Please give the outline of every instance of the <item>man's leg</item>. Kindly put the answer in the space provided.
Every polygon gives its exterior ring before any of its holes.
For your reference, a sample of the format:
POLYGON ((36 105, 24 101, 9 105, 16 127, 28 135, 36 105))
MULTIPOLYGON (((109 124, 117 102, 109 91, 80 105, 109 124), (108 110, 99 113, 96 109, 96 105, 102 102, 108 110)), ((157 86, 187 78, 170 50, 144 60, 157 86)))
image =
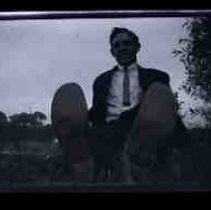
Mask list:
POLYGON ((90 129, 89 136, 91 149, 95 164, 95 180, 103 182, 106 181, 114 181, 114 182, 122 180, 122 176, 121 169, 122 162, 121 158, 125 140, 126 140, 126 134, 128 130, 129 124, 122 120, 117 120, 113 122, 105 125, 103 125, 94 127, 90 129))
POLYGON ((96 126, 92 128, 89 129, 89 143, 91 148, 91 152, 93 157, 94 163, 94 181, 98 182, 102 182, 107 181, 109 176, 110 166, 112 166, 112 159, 114 155, 113 143, 115 140, 115 134, 114 130, 113 125, 102 125, 100 126, 96 126))
MULTIPOLYGON (((159 156, 159 151, 166 152, 166 145, 174 130, 176 123, 176 105, 173 94, 170 89, 166 86, 162 84, 158 83, 154 83, 148 89, 144 96, 136 117, 134 121, 133 126, 126 142, 124 152, 124 158, 126 163, 124 170, 127 175, 127 177, 132 174, 133 179, 137 175, 137 179, 141 179, 141 175, 143 179, 147 172, 147 169, 151 168, 152 166, 159 156)), ((127 179, 131 180, 131 177, 127 179)))
POLYGON ((59 140, 62 147, 63 153, 63 158, 64 170, 67 176, 72 176, 73 179, 81 181, 85 181, 90 178, 91 170, 90 156, 89 147, 86 135, 88 124, 87 117, 88 111, 84 95, 80 86, 74 83, 69 83, 60 87, 55 94, 53 100, 51 109, 51 113, 52 125, 56 136, 59 140))

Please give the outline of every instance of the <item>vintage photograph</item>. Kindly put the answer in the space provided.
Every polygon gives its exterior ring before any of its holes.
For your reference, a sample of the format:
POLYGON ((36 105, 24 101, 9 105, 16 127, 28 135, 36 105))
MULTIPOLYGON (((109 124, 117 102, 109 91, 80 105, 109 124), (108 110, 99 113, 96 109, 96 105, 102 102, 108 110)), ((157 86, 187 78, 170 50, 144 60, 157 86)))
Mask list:
POLYGON ((105 17, 94 17, 88 13, 84 16, 71 16, 71 12, 66 17, 48 18, 28 13, 22 16, 17 13, 6 15, 1 11, 0 16, 0 120, 0 191, 69 191, 122 191, 169 190, 173 189, 202 190, 211 188, 211 167, 209 163, 211 156, 211 113, 210 109, 211 95, 211 16, 200 14, 192 16, 183 15, 165 16, 160 15, 146 16, 140 12, 140 16, 123 13, 120 17, 109 14, 105 17))

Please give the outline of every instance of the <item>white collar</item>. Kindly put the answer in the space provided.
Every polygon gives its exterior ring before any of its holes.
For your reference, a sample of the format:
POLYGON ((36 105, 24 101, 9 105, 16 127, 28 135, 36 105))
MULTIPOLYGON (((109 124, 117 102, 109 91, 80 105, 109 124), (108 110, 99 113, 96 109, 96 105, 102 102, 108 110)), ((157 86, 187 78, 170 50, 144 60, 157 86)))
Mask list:
MULTIPOLYGON (((137 62, 135 62, 133 63, 128 66, 127 67, 128 71, 134 71, 135 69, 135 72, 138 68, 138 66, 137 62)), ((122 71, 125 67, 122 66, 118 64, 117 67, 118 65, 118 69, 122 71)))

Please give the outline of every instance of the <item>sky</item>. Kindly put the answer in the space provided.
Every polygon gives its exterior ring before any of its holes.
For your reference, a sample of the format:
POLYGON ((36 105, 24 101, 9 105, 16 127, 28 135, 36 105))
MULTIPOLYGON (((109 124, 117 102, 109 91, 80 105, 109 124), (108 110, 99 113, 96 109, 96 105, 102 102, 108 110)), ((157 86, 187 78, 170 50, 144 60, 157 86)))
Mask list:
POLYGON ((87 101, 88 107, 92 105, 92 85, 95 78, 101 73, 112 68, 116 64, 114 58, 110 55, 109 36, 113 27, 125 27, 135 32, 139 37, 141 44, 141 49, 138 55, 138 61, 141 66, 146 67, 159 69, 168 73, 171 79, 171 86, 173 91, 179 91, 179 98, 185 102, 183 106, 184 112, 188 107, 193 106, 193 102, 184 92, 177 90, 185 78, 184 68, 181 62, 172 53, 173 49, 178 48, 178 39, 186 35, 186 31, 181 27, 186 19, 177 17, 178 18, 136 18, 114 19, 70 19, 32 20, 0 21, 0 96, 1 100, 0 105, 0 110, 9 116, 15 113, 40 111, 46 114, 50 123, 50 108, 53 96, 58 87, 65 83, 72 82, 76 82, 82 87, 87 101))

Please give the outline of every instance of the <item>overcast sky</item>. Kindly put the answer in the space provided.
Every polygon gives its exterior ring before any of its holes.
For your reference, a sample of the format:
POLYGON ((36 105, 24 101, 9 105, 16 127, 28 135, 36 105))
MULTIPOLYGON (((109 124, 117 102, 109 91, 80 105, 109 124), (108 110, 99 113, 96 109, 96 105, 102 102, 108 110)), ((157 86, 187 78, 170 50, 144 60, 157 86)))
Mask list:
MULTIPOLYGON (((59 86, 67 82, 78 82, 84 90, 88 105, 90 108, 92 100, 92 84, 95 77, 101 73, 111 68, 115 65, 115 59, 110 55, 109 36, 112 28, 116 26, 125 27, 132 30, 139 36, 142 47, 138 57, 138 62, 144 67, 150 67, 159 69, 169 73, 171 80, 171 84, 173 91, 177 91, 185 77, 183 65, 173 56, 172 51, 177 47, 178 40, 187 33, 182 28, 185 18, 129 18, 125 19, 78 19, 44 20, 29 20, 7 21, 0 21, 0 99, 1 97, 0 110, 11 116, 15 113, 41 111, 45 113, 50 121, 50 106, 54 93, 59 86)), ((193 102, 182 92, 180 92, 180 98, 185 101, 184 110, 191 106, 193 102)))

